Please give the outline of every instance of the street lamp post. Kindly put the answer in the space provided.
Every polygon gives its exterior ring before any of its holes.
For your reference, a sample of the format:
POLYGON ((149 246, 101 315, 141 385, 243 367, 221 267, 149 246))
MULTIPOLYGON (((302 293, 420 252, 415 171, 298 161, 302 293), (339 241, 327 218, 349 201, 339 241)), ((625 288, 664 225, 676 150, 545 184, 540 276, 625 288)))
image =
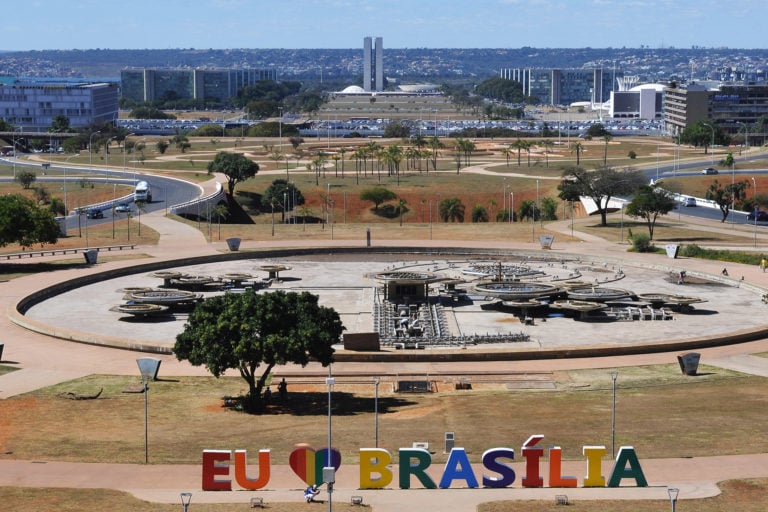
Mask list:
POLYGON ((89 139, 89 166, 92 166, 92 146, 93 136, 102 133, 99 131, 95 131, 90 134, 89 139))
POLYGON ((679 489, 677 488, 668 488, 667 491, 670 499, 671 505, 671 512, 675 512, 676 504, 677 499, 679 494, 679 489))
POLYGON ((327 455, 326 466, 323 472, 323 479, 327 486, 328 498, 328 511, 332 512, 332 498, 333 486, 335 479, 335 472, 332 465, 332 404, 331 400, 332 396, 332 388, 335 383, 335 379, 331 375, 331 367, 329 364, 329 376, 326 380, 328 391, 328 430, 327 434, 328 438, 328 442, 326 454, 327 455))
POLYGON ((509 224, 513 223, 514 219, 514 192, 510 192, 510 201, 509 220, 509 224))
POLYGON ((375 438, 375 448, 378 448, 378 438, 379 440, 378 432, 379 428, 378 419, 378 392, 380 381, 380 377, 374 377, 373 381, 375 390, 374 403, 374 420, 375 438))
POLYGON ((611 439, 611 450, 612 458, 616 457, 615 456, 615 435, 616 427, 615 429, 616 421, 616 384, 617 378, 619 373, 618 370, 612 370, 610 373, 612 380, 612 416, 611 439))
POLYGON ((191 500, 192 494, 193 493, 187 492, 183 492, 179 494, 181 495, 180 496, 184 512, 187 512, 191 500))
POLYGON ((712 166, 714 166, 714 136, 715 132, 713 126, 707 123, 703 123, 705 127, 706 125, 711 131, 711 142, 710 146, 711 162, 712 166))
POLYGON ((116 137, 112 137, 107 140, 107 141, 105 145, 105 181, 108 185, 109 177, 108 179, 109 157, 109 148, 111 141, 115 140, 116 137))
POLYGON ((756 185, 756 178, 752 176, 753 187, 754 191, 753 195, 753 199, 754 223, 753 231, 754 243, 754 247, 757 248, 757 233, 756 229, 757 225, 758 205, 756 199, 757 190, 756 185))
POLYGON ((127 169, 126 163, 126 159, 127 147, 126 145, 128 141, 128 137, 132 135, 134 135, 134 133, 129 133, 124 136, 123 141, 123 172, 125 173, 127 169))

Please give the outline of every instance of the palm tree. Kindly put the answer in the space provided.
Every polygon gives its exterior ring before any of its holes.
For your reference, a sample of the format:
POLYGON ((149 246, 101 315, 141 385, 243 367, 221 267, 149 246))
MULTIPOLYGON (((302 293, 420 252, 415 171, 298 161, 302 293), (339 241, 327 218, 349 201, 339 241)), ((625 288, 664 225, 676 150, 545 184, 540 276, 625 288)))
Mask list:
POLYGON ((526 142, 522 141, 519 137, 514 143, 512 143, 510 147, 517 150, 517 160, 518 168, 521 164, 521 152, 526 146, 526 142))
POLYGON ((510 155, 512 151, 510 147, 506 147, 501 149, 501 154, 505 156, 506 160, 506 166, 509 167, 509 161, 510 155))
POLYGON ((337 151, 340 153, 341 157, 341 162, 342 166, 341 168, 342 174, 341 172, 341 177, 344 178, 344 156, 347 151, 347 149, 342 147, 337 151))
POLYGON ((575 142, 571 144, 571 150, 576 152, 576 165, 579 166, 580 164, 580 156, 581 154, 584 150, 584 146, 579 142, 575 142))
POLYGON ((399 199, 397 207, 399 216, 400 225, 402 228, 403 220, 403 216, 404 210, 406 210, 405 206, 407 202, 403 197, 399 198, 399 199))
POLYGON ((546 165, 547 168, 548 166, 548 157, 549 149, 553 147, 554 146, 554 142, 553 141, 548 139, 545 139, 540 142, 540 144, 544 149, 546 165))
POLYGON ((530 162, 531 148, 533 144, 529 141, 523 141, 523 148, 527 153, 527 166, 530 167, 530 162))
POLYGON ((432 152, 433 168, 436 172, 436 161, 439 155, 438 151, 444 147, 442 143, 437 137, 431 137, 429 140, 429 146, 432 152))
POLYGON ((447 198, 441 201, 438 208, 438 214, 444 222, 463 222, 464 218, 465 208, 460 199, 455 197, 453 198, 447 198))
POLYGON ((608 145, 611 140, 612 140, 612 136, 607 133, 602 137, 605 142, 604 157, 604 165, 607 165, 607 157, 608 145))
POLYGON ((230 213, 228 207, 225 203, 218 203, 212 211, 211 214, 217 221, 218 227, 218 239, 221 240, 221 220, 227 217, 230 213))

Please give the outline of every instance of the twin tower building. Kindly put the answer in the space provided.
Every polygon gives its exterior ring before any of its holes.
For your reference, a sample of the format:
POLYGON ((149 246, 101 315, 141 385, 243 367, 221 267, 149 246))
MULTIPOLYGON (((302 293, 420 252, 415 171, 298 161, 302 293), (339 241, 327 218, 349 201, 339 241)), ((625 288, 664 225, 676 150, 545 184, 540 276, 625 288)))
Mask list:
POLYGON ((367 92, 381 92, 384 88, 383 59, 383 37, 378 37, 374 38, 370 37, 364 37, 363 73, 363 89, 367 92))

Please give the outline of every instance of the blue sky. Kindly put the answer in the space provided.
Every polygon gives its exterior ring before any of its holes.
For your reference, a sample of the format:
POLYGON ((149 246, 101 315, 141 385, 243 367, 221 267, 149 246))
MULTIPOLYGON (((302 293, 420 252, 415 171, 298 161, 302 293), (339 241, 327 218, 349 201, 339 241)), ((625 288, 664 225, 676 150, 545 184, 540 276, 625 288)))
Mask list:
POLYGON ((766 48, 765 25, 768 15, 768 2, 762 0, 340 0, 21 0, 5 7, 0 50, 83 49, 103 48, 122 49, 217 48, 360 48, 364 36, 382 36, 385 48, 516 48, 524 46, 548 48, 561 47, 693 47, 766 48))

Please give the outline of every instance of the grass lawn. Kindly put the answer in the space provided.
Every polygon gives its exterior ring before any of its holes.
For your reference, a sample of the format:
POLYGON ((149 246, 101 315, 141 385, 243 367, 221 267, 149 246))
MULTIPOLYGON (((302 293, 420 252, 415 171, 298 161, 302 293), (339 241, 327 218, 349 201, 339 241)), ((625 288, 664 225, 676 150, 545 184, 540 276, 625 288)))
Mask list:
MULTIPOLYGON (((547 444, 563 445, 565 459, 579 459, 582 444, 610 444, 611 404, 611 378, 606 370, 578 370, 556 374, 557 390, 511 390, 488 384, 473 390, 456 391, 451 384, 438 382, 437 394, 395 394, 386 380, 379 388, 380 445, 394 451, 419 439, 439 447, 443 431, 451 430, 474 462, 490 446, 518 447, 532 433, 543 433, 547 444), (477 425, 483 425, 483 436, 477 436, 477 425)), ((706 456, 768 451, 766 380, 703 365, 699 377, 682 377, 676 364, 621 369, 617 387, 617 445, 632 444, 641 458, 706 456)), ((252 416, 222 406, 222 396, 241 393, 245 384, 238 378, 180 378, 152 382, 149 397, 150 463, 195 464, 213 437, 224 447, 235 446, 253 451, 271 447, 273 463, 284 464, 295 443, 306 442, 315 446, 324 446, 327 396, 324 383, 290 384, 288 401, 275 401, 264 415, 252 416)), ((96 375, 5 400, 0 433, 0 452, 4 459, 138 463, 143 461, 143 395, 124 391, 141 386, 136 378, 96 375), (70 400, 66 393, 87 395, 104 388, 97 400, 70 400)), ((68 511, 171 511, 179 505, 148 504, 118 491, 77 489, 26 489, 0 488, 3 510, 68 511)), ((334 389, 334 444, 341 449, 345 464, 356 464, 356 448, 370 443, 373 432, 373 386, 337 383, 334 389)), ((768 495, 766 480, 726 482, 721 497, 678 503, 680 510, 723 511, 731 510, 762 511, 768 495)), ((577 502, 570 508, 589 511, 658 510, 668 504, 644 501, 577 502)), ((514 502, 485 503, 479 510, 488 512, 560 510, 551 502, 514 502)), ((268 503, 272 510, 299 512, 313 508, 305 503, 268 503)), ((195 503, 195 510, 228 512, 244 505, 195 503)), ((445 462, 445 456, 436 449, 434 464, 445 462)), ((337 510, 351 510, 349 503, 339 502, 337 510)))

